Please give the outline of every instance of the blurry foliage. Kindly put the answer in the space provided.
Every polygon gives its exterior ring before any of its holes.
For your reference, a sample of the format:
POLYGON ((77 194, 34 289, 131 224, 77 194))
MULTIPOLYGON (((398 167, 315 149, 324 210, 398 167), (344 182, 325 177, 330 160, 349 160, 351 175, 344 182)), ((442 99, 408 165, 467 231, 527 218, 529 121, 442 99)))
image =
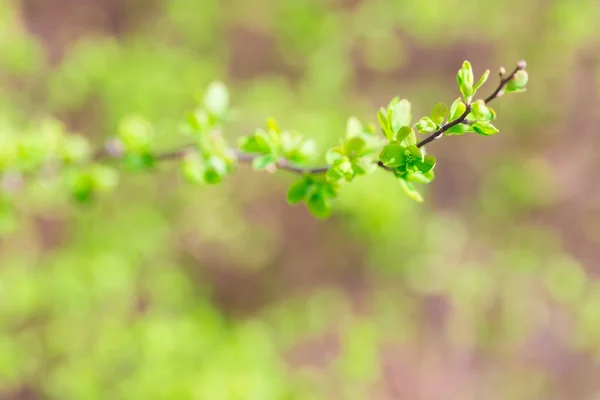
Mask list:
MULTIPOLYGON (((122 37, 98 36, 77 39, 55 66, 45 56, 45 38, 29 35, 19 1, 0 0, 0 154, 4 155, 14 138, 45 137, 44 141, 24 139, 33 156, 60 142, 65 159, 90 155, 80 140, 56 141, 62 129, 89 137, 95 148, 111 137, 132 138, 137 161, 144 160, 143 128, 133 122, 123 137, 123 118, 141 115, 152 127, 152 140, 158 149, 187 144, 173 128, 200 101, 209 83, 218 79, 229 84, 237 117, 223 135, 232 140, 251 132, 269 116, 315 140, 318 148, 334 147, 351 114, 367 122, 385 97, 413 98, 414 115, 429 115, 428 104, 452 82, 405 75, 399 80, 384 75, 419 61, 415 46, 433 52, 468 41, 490 47, 490 60, 473 62, 477 66, 526 57, 535 78, 531 92, 514 102, 498 102, 503 138, 494 136, 502 149, 459 165, 482 175, 476 190, 461 209, 424 208, 408 200, 391 176, 382 172, 354 182, 339 194, 335 221, 316 225, 330 250, 318 255, 330 269, 340 268, 341 252, 363 247, 365 271, 356 271, 373 290, 357 299, 334 286, 316 285, 310 290, 291 294, 284 274, 269 285, 282 286, 286 296, 243 317, 233 317, 219 301, 210 273, 214 268, 259 270, 281 262, 282 229, 302 230, 302 226, 284 226, 275 210, 266 223, 249 216, 248 208, 267 199, 283 197, 291 177, 248 174, 213 187, 181 185, 172 168, 159 166, 155 172, 123 175, 119 190, 93 204, 75 208, 64 204, 51 180, 23 180, 7 174, 0 183, 5 190, 27 185, 10 200, 0 196, 0 390, 0 396, 29 385, 43 398, 70 399, 264 399, 369 398, 371 386, 386 380, 382 358, 387 344, 407 348, 424 345, 431 334, 423 304, 429 297, 444 296, 449 308, 441 335, 468 351, 479 350, 503 359, 472 382, 474 392, 496 393, 499 398, 546 398, 552 386, 544 366, 525 366, 519 357, 531 336, 541 329, 554 329, 552 306, 569 322, 550 334, 566 348, 599 358, 600 286, 579 262, 562 250, 560 236, 535 226, 527 217, 554 205, 560 190, 546 161, 534 155, 548 124, 562 119, 568 111, 559 100, 566 71, 574 65, 580 50, 594 42, 600 8, 595 0, 477 2, 473 1, 358 1, 266 1, 171 0, 160 2, 152 17, 122 37), (258 71, 249 79, 237 80, 229 34, 239 27, 266 37, 286 72, 258 71), (330 334, 338 342, 327 350, 308 349, 328 360, 312 371, 288 355, 330 334), (380 78, 358 91, 356 57, 380 78), (333 238, 329 227, 340 226, 333 238), (13 212, 24 218, 18 225, 13 212)), ((93 169, 66 180, 73 188, 113 186, 111 171, 93 169)), ((449 153, 460 159, 462 138, 448 138, 449 153)), ((454 62, 480 57, 476 50, 445 65, 445 76, 455 70, 454 62)), ((312 273, 310 247, 297 262, 312 273)), ((434 189, 428 195, 443 207, 445 198, 434 189)), ((309 220, 304 210, 285 211, 309 220)), ((410 385, 413 375, 394 377, 410 385)), ((241 280, 234 292, 251 283, 241 280)))

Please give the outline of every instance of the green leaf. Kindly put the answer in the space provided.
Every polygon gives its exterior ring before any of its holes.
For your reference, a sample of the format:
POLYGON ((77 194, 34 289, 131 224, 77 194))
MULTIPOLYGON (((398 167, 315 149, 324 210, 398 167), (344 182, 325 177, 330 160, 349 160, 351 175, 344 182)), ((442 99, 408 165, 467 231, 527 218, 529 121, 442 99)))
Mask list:
POLYGON ((486 70, 477 83, 474 85, 473 90, 475 92, 486 82, 490 74, 490 69, 486 70))
POLYGON ((487 136, 492 135, 499 132, 499 131, 495 126, 488 122, 484 121, 473 124, 472 129, 473 127, 474 131, 481 135, 487 136))
POLYGON ((331 203, 329 197, 324 194, 322 190, 318 190, 313 192, 310 196, 307 201, 307 206, 309 210, 315 217, 323 219, 328 218, 331 214, 331 203))
POLYGON ((425 155, 423 160, 416 163, 417 167, 421 173, 425 174, 426 173, 430 171, 435 167, 436 163, 436 158, 433 156, 429 155, 425 155))
POLYGON ((331 148, 326 151, 325 157, 327 164, 333 164, 335 161, 345 157, 345 155, 344 151, 341 147, 337 146, 331 148))
POLYGON ((347 155, 351 157, 352 153, 357 153, 360 152, 362 148, 363 149, 365 145, 365 141, 360 137, 353 137, 344 143, 345 153, 347 155))
POLYGON ((464 61, 462 68, 458 71, 457 78, 458 85, 461 92, 466 102, 470 102, 472 96, 474 92, 473 87, 473 79, 474 81, 473 73, 471 65, 468 61, 464 61))
POLYGON ((331 182, 338 182, 346 178, 347 174, 343 172, 338 168, 336 167, 331 167, 326 173, 326 179, 331 182))
POLYGON ((471 126, 461 123, 449 128, 446 132, 446 134, 451 135, 449 134, 456 135, 461 135, 472 130, 471 126))
POLYGON ((246 136, 241 137, 238 141, 238 145, 240 149, 246 152, 250 153, 267 154, 272 152, 273 144, 269 135, 263 130, 258 129, 254 134, 246 136))
POLYGON ((203 102, 206 109, 210 114, 216 117, 220 117, 224 116, 228 108, 229 104, 229 93, 226 85, 221 82, 215 81, 210 84, 207 89, 205 93, 203 102))
POLYGON ((377 115, 378 121, 381 127, 385 137, 389 140, 393 140, 393 131, 391 130, 391 126, 387 116, 387 111, 383 108, 382 108, 378 111, 377 115))
POLYGON ((410 126, 412 117, 411 112, 411 104, 407 99, 402 99, 395 102, 392 109, 391 124, 391 128, 393 132, 397 132, 401 127, 406 126, 410 126))
POLYGON ((438 128, 438 126, 431 118, 427 117, 422 117, 417 124, 417 128, 419 132, 426 133, 431 133, 435 132, 438 128))
POLYGON ((306 178, 302 178, 293 184, 292 184, 289 189, 287 193, 287 202, 292 205, 298 204, 304 200, 309 192, 311 188, 312 184, 311 180, 306 178))
POLYGON ((193 132, 198 133, 204 133, 209 131, 212 127, 212 123, 211 119, 205 109, 199 109, 195 111, 188 114, 186 119, 189 127, 191 128, 193 132))
POLYGON ((406 148, 398 143, 396 142, 384 146, 379 156, 380 161, 386 166, 394 168, 406 164, 406 153, 405 155, 406 148))
POLYGON ((277 160, 276 157, 270 154, 265 155, 254 158, 252 162, 252 167, 257 171, 262 171, 267 169, 271 167, 274 167, 277 160))
POLYGON ((463 63, 462 68, 463 74, 462 76, 463 80, 463 84, 468 84, 472 86, 474 81, 474 77, 472 67, 470 62, 466 60, 463 63))
POLYGON ((290 158, 290 160, 298 162, 305 161, 311 158, 315 155, 316 151, 316 144, 315 140, 311 139, 304 139, 301 144, 297 150, 296 155, 290 158))
POLYGON ((299 133, 291 133, 286 131, 281 134, 281 147, 283 152, 283 156, 290 161, 296 163, 304 162, 311 158, 316 153, 316 142, 311 139, 304 139, 299 133))
POLYGON ((123 157, 122 161, 126 169, 133 171, 140 171, 145 170, 151 168, 155 165, 156 161, 153 155, 149 153, 144 153, 140 154, 134 153, 128 153, 123 157))
POLYGON ((400 142, 401 144, 402 145, 407 147, 409 146, 416 145, 417 141, 416 135, 413 129, 411 127, 411 129, 407 136, 400 142))
POLYGON ((184 178, 190 183, 197 184, 201 184, 205 183, 205 169, 204 164, 201 158, 196 154, 190 154, 184 158, 181 164, 181 171, 184 178))
POLYGON ((439 125, 443 123, 446 118, 446 116, 448 112, 448 108, 446 104, 442 102, 440 102, 435 105, 431 113, 431 119, 435 124, 439 125))
POLYGON ((461 98, 457 98, 453 103, 451 106, 450 111, 450 116, 449 121, 451 121, 455 120, 461 116, 466 110, 466 106, 463 102, 461 98))
POLYGON ((65 176, 68 182, 73 199, 80 203, 85 203, 90 201, 93 197, 94 185, 94 180, 88 169, 83 169, 81 170, 73 170, 66 174, 65 176))
POLYGON ((352 168, 354 172, 358 175, 363 175, 368 174, 373 172, 377 169, 377 165, 371 157, 364 157, 359 159, 352 162, 352 168))
POLYGON ((428 171, 430 172, 424 173, 417 172, 409 173, 407 174, 406 179, 409 181, 418 183, 427 184, 431 182, 434 178, 435 176, 433 170, 428 171))
POLYGON ((416 190, 412 182, 408 182, 407 180, 403 179, 399 179, 400 184, 403 189, 408 196, 413 200, 419 202, 423 202, 423 198, 420 193, 416 190))
POLYGON ((212 184, 220 183, 227 174, 228 170, 228 166, 225 160, 219 157, 215 156, 210 156, 206 161, 204 178, 207 183, 212 184))
POLYGON ((276 134, 280 134, 282 132, 281 131, 276 120, 273 118, 268 118, 266 124, 267 130, 276 134))
POLYGON ((489 121, 493 119, 493 115, 492 113, 485 104, 484 100, 479 100, 475 102, 472 105, 471 113, 476 120, 480 120, 489 121))
POLYGON ((396 141, 401 142, 408 137, 411 133, 414 134, 414 132, 412 128, 408 126, 402 126, 398 131, 396 135, 396 141))
POLYGON ((361 135, 363 131, 363 127, 360 121, 355 117, 350 117, 347 122, 346 133, 346 138, 350 138, 361 135))
POLYGON ((139 153, 146 151, 149 147, 150 142, 153 136, 153 129, 149 122, 144 118, 138 115, 131 115, 122 119, 118 127, 118 135, 127 151, 139 153))

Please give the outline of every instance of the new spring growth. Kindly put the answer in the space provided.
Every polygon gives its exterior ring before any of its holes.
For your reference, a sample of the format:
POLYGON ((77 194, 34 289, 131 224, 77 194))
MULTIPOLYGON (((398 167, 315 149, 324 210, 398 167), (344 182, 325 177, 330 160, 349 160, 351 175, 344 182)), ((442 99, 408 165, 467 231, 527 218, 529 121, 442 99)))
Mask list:
POLYGON ((270 118, 264 126, 238 138, 236 145, 231 145, 221 134, 232 119, 229 91, 224 83, 213 81, 198 100, 197 106, 183 118, 179 126, 185 145, 173 150, 158 151, 153 125, 141 115, 131 115, 123 119, 101 149, 94 151, 85 136, 67 132, 60 122, 53 120, 35 124, 22 134, 0 137, 0 218, 15 219, 17 196, 28 189, 27 181, 41 179, 79 202, 88 202, 107 194, 117 187, 121 173, 156 169, 159 163, 176 162, 185 182, 195 185, 220 184, 243 163, 258 171, 274 172, 285 171, 300 176, 290 186, 286 197, 290 205, 303 203, 315 217, 326 218, 331 215, 335 199, 346 185, 374 173, 388 173, 411 199, 421 202, 423 198, 416 185, 429 184, 435 179, 436 157, 425 150, 428 144, 443 137, 470 134, 489 136, 498 133, 496 111, 489 105, 493 100, 505 94, 525 92, 528 81, 526 63, 521 60, 510 74, 502 66, 499 70, 499 82, 486 98, 477 94, 489 79, 490 70, 483 71, 479 77, 469 61, 464 61, 456 76, 458 94, 449 105, 443 101, 436 102, 430 111, 413 122, 413 111, 409 100, 397 96, 374 114, 374 123, 351 116, 344 127, 340 127, 340 138, 336 145, 319 153, 313 140, 296 131, 283 128, 276 120, 270 118), (314 166, 313 162, 322 156, 325 164, 314 166))

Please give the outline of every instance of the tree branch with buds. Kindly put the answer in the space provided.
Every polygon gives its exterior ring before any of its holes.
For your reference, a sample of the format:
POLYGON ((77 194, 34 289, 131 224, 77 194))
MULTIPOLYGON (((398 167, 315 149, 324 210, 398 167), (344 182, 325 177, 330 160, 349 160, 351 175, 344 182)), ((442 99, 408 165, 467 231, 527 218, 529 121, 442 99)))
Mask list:
POLYGON ((16 186, 4 184, 52 169, 58 172, 59 183, 78 201, 89 201, 99 194, 113 190, 119 180, 118 165, 128 170, 152 169, 159 163, 169 161, 178 162, 182 176, 191 184, 216 184, 221 182, 241 164, 249 164, 254 170, 272 172, 284 170, 301 176, 289 189, 287 196, 289 204, 305 203, 315 217, 326 218, 331 214, 332 203, 342 186, 359 177, 381 169, 393 174, 409 197, 417 201, 424 201, 414 183, 429 183, 434 179, 435 157, 426 153, 424 146, 443 136, 460 135, 471 132, 484 136, 494 135, 498 130, 492 123, 497 117, 496 112, 489 106, 490 102, 508 93, 524 92, 528 79, 525 61, 520 61, 512 72, 507 75, 504 68, 500 68, 500 80, 495 90, 486 98, 474 100, 476 93, 489 77, 488 69, 475 84, 471 64, 466 60, 457 73, 457 82, 461 95, 449 107, 440 101, 429 114, 413 125, 411 105, 407 99, 394 98, 377 112, 378 126, 363 123, 353 116, 348 119, 345 132, 338 144, 325 152, 326 165, 307 166, 317 155, 314 141, 296 132, 281 129, 275 120, 268 120, 266 126, 240 138, 234 148, 219 133, 230 119, 229 92, 223 83, 213 82, 207 89, 200 105, 189 114, 181 126, 182 134, 192 138, 193 143, 171 151, 157 152, 154 148, 152 126, 141 116, 133 115, 121 120, 116 137, 110 139, 100 151, 94 152, 86 138, 66 133, 59 122, 50 120, 40 126, 36 134, 24 136, 15 141, 3 143, 0 149, 0 211, 8 209, 16 186), (428 134, 424 139, 417 140, 417 134, 428 134))

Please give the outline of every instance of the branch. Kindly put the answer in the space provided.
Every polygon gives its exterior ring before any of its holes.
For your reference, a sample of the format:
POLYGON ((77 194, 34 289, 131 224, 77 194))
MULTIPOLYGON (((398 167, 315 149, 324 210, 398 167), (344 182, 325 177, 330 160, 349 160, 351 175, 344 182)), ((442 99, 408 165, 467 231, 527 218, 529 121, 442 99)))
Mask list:
MULTIPOLYGON (((320 174, 325 173, 329 170, 330 166, 303 167, 295 165, 285 158, 281 158, 276 164, 277 169, 283 170, 297 174, 320 174)), ((122 148, 117 144, 112 141, 108 141, 102 150, 98 151, 93 158, 94 161, 113 160, 120 160, 124 155, 122 148)), ((154 161, 175 161, 183 159, 188 154, 197 150, 193 145, 188 145, 177 149, 153 154, 154 161)), ((250 164, 257 158, 261 156, 261 154, 246 153, 230 147, 229 152, 241 163, 250 164)))
MULTIPOLYGON (((295 165, 285 158, 281 158, 276 164, 277 169, 282 170, 301 175, 322 174, 327 172, 331 167, 327 165, 311 167, 303 167, 295 165)), ((419 148, 441 137, 446 131, 459 124, 468 122, 467 117, 471 111, 472 107, 471 103, 466 104, 466 110, 456 119, 448 123, 443 125, 429 136, 421 141, 416 146, 419 148)), ((499 97, 504 94, 503 89, 519 70, 525 69, 526 65, 524 61, 520 61, 512 72, 505 77, 501 70, 501 79, 496 89, 484 100, 486 104, 499 97)), ((123 155, 123 149, 119 146, 118 142, 110 142, 107 143, 103 149, 95 154, 93 161, 100 161, 108 159, 120 159, 123 155)), ((194 146, 189 145, 178 149, 154 154, 153 158, 158 161, 171 161, 183 159, 187 153, 195 151, 194 146)), ((260 155, 242 152, 232 148, 229 150, 240 163, 250 164, 260 155)), ((378 168, 388 171, 392 171, 395 169, 385 166, 381 161, 377 161, 378 168)))
MULTIPOLYGON (((421 141, 416 146, 419 148, 441 137, 446 131, 459 124, 465 122, 467 117, 471 111, 472 106, 470 102, 466 106, 466 111, 456 119, 448 123, 443 125, 429 136, 421 141)), ((492 94, 491 94, 483 101, 487 104, 496 98, 501 97, 504 93, 503 91, 506 85, 514 76, 519 71, 525 69, 526 65, 525 61, 519 61, 514 69, 508 76, 504 77, 504 75, 501 71, 501 79, 497 87, 492 94)))

